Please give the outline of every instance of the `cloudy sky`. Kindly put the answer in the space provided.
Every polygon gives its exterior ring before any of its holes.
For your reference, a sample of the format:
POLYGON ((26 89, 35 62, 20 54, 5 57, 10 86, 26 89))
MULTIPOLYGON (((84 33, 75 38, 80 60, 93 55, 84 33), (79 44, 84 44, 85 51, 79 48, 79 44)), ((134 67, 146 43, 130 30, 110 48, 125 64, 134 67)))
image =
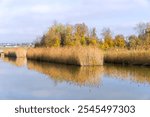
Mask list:
POLYGON ((136 24, 140 22, 150 22, 150 0, 0 0, 0 43, 6 42, 10 42, 14 43, 16 42, 20 43, 25 42, 33 42, 36 38, 40 36, 47 31, 48 27, 55 21, 66 24, 67 23, 73 24, 85 22, 89 27, 96 27, 99 35, 103 27, 110 27, 114 34, 121 34, 128 35, 135 32, 133 29, 136 24))

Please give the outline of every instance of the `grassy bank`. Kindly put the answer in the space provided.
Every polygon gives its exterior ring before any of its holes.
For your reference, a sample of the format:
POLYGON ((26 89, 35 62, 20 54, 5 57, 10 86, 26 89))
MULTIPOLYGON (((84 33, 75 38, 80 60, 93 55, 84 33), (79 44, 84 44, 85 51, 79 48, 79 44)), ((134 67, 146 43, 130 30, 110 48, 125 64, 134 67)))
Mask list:
POLYGON ((105 63, 109 63, 120 64, 135 65, 139 65, 148 66, 150 65, 150 50, 127 50, 123 49, 125 50, 110 50, 105 52, 104 59, 105 63))
POLYGON ((49 48, 34 48, 28 49, 27 54, 27 59, 31 59, 34 60, 50 62, 57 63, 67 64, 83 66, 94 65, 103 65, 103 52, 99 49, 95 47, 54 47, 56 48, 53 47, 49 48))
POLYGON ((21 58, 25 58, 26 56, 27 50, 23 48, 10 48, 8 49, 4 49, 4 56, 7 57, 21 58))

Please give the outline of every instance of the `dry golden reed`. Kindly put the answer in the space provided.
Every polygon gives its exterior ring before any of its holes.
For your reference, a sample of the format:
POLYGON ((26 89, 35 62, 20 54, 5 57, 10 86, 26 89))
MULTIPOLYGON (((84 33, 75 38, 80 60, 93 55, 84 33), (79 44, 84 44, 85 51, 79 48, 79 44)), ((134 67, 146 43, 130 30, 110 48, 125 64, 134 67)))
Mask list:
POLYGON ((112 50, 106 51, 104 55, 104 59, 105 63, 109 63, 120 64, 137 65, 143 65, 147 66, 150 65, 150 50, 127 50, 123 49, 125 50, 112 50))
POLYGON ((23 48, 11 48, 7 49, 4 49, 4 55, 7 57, 13 57, 18 58, 22 58, 26 57, 27 50, 23 48))
POLYGON ((46 75, 50 77, 52 79, 57 82, 67 82, 82 86, 83 85, 94 86, 98 86, 100 84, 101 76, 103 72, 103 66, 95 66, 81 67, 70 65, 63 65, 50 63, 34 61, 30 60, 28 60, 27 65, 29 69, 34 70, 41 73, 46 75))
POLYGON ((27 59, 37 60, 40 61, 44 61, 56 63, 68 64, 75 65, 83 66, 92 65, 103 65, 103 53, 99 48, 93 47, 52 47, 50 48, 34 48, 28 49, 27 54, 27 59))

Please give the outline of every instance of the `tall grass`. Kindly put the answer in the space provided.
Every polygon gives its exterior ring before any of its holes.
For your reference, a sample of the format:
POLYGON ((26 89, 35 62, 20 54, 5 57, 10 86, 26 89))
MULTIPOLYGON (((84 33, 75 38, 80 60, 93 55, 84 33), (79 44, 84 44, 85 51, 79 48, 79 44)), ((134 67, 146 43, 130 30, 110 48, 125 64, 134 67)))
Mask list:
POLYGON ((63 65, 50 63, 34 61, 30 60, 28 60, 27 65, 29 69, 34 70, 41 73, 46 75, 48 76, 56 82, 65 82, 72 83, 77 85, 81 85, 96 86, 94 85, 98 86, 100 82, 101 78, 100 78, 103 72, 103 66, 93 66, 85 67, 81 67, 70 65, 63 65))
POLYGON ((50 48, 34 48, 28 49, 27 54, 27 58, 29 59, 41 61, 44 61, 58 63, 67 64, 83 66, 92 65, 103 65, 103 53, 99 48, 93 47, 55 47, 57 48, 52 47, 50 48))
POLYGON ((110 50, 105 52, 104 59, 105 63, 109 63, 120 64, 137 65, 142 65, 149 66, 150 64, 150 50, 127 50, 123 49, 125 50, 110 50))
POLYGON ((11 48, 7 49, 4 49, 4 56, 9 57, 22 58, 26 57, 27 50, 23 48, 11 48))

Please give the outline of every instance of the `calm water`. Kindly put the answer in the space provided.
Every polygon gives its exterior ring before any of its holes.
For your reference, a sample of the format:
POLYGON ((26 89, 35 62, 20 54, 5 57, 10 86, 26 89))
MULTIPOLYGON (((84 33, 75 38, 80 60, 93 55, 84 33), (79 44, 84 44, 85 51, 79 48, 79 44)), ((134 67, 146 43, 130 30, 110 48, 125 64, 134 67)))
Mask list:
POLYGON ((42 63, 30 61, 23 59, 2 58, 0 61, 0 99, 57 99, 114 99, 150 99, 150 68, 140 67, 123 66, 119 66, 107 65, 99 67, 79 67, 62 65, 54 64, 42 63))

